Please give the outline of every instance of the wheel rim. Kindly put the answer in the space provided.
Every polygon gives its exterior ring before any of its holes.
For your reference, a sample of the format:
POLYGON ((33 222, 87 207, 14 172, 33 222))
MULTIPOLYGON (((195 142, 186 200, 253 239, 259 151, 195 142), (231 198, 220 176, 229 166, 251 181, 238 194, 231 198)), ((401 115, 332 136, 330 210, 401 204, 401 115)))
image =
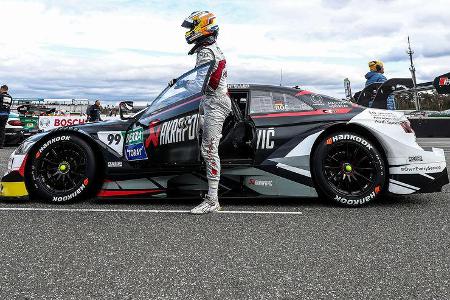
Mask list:
POLYGON ((339 142, 329 146, 326 156, 322 161, 322 171, 330 186, 333 190, 341 195, 350 196, 361 196, 371 190, 375 184, 375 179, 377 175, 377 168, 372 158, 372 155, 366 147, 356 142, 347 141, 345 142, 339 142))
POLYGON ((87 153, 78 145, 71 142, 60 142, 52 145, 42 154, 37 165, 36 171, 38 178, 50 193, 65 193, 79 187, 86 178, 87 164, 87 153))

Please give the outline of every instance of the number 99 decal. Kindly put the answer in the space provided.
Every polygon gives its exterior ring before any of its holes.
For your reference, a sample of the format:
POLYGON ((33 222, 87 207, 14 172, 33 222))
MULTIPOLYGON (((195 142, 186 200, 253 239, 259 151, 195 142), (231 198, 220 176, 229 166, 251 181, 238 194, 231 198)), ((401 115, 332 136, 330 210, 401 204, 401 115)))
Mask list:
POLYGON ((123 148, 125 131, 105 131, 103 132, 98 132, 98 136, 99 140, 105 144, 111 149, 122 156, 123 154, 123 148))
POLYGON ((109 133, 107 137, 108 145, 113 145, 111 144, 119 145, 122 140, 122 134, 120 133, 109 133))

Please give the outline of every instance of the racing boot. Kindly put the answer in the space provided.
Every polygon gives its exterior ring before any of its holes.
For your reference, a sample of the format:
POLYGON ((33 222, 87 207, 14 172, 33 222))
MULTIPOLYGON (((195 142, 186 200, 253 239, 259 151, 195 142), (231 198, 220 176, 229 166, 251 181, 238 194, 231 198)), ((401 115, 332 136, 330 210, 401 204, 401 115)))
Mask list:
POLYGON ((219 203, 218 198, 213 198, 207 194, 203 199, 203 202, 199 205, 191 210, 190 212, 193 214, 203 214, 220 211, 221 208, 219 203))

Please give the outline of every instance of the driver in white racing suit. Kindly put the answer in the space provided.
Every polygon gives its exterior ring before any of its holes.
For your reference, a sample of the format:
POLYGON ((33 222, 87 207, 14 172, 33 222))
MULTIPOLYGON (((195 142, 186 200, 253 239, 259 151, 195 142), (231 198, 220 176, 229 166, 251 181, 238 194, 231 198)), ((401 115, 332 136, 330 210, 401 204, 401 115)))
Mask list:
MULTIPOLYGON (((200 104, 200 113, 202 125, 202 134, 201 153, 206 163, 208 184, 209 189, 202 203, 190 211, 194 214, 201 214, 213 212, 220 210, 220 206, 218 198, 218 190, 221 170, 218 149, 222 131, 222 127, 226 117, 231 113, 231 101, 228 95, 228 92, 226 79, 227 75, 226 62, 224 55, 216 43, 219 28, 216 22, 216 18, 214 14, 206 11, 200 11, 192 13, 183 23, 182 27, 187 28, 186 37, 188 44, 196 44, 189 52, 190 55, 197 53, 196 67, 212 61, 214 64, 205 93, 205 96, 200 104)), ((171 85, 176 84, 172 80, 171 85)))

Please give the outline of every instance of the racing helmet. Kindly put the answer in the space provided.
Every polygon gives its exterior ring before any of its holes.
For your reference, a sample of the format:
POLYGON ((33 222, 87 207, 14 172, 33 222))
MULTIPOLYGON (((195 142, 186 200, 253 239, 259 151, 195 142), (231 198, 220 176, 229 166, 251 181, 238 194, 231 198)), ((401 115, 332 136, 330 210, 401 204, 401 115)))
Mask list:
POLYGON ((220 27, 216 23, 216 17, 213 13, 206 11, 195 11, 190 16, 185 19, 181 26, 189 30, 185 33, 185 37, 188 44, 197 43, 203 40, 204 38, 212 36, 217 36, 220 27))
POLYGON ((384 65, 382 61, 381 61, 373 60, 375 61, 370 61, 368 64, 370 71, 377 72, 381 71, 384 67, 384 65))

